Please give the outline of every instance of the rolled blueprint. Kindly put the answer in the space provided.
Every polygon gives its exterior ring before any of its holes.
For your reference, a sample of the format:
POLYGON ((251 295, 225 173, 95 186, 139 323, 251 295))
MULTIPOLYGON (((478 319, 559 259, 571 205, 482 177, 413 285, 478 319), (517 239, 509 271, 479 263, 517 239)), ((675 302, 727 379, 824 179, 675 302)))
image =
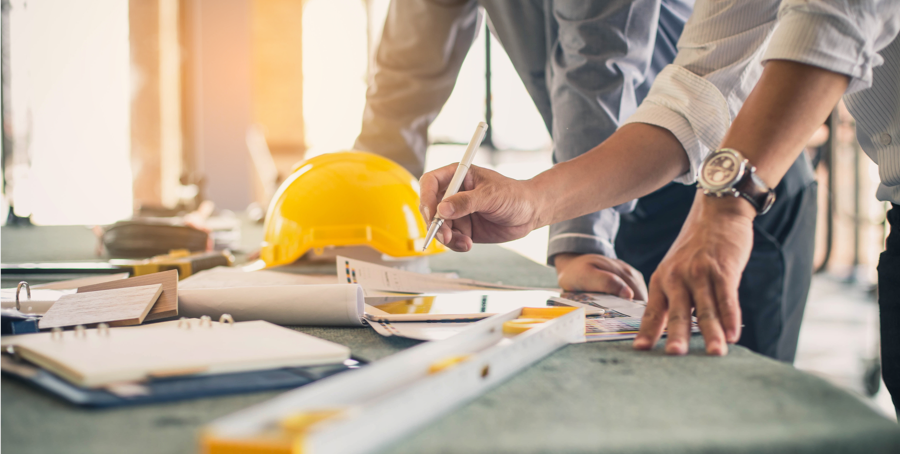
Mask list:
POLYGON ((207 315, 216 320, 223 314, 229 314, 237 321, 262 320, 281 325, 350 326, 362 326, 364 313, 364 294, 361 286, 354 284, 322 284, 318 285, 274 285, 247 287, 221 288, 196 288, 178 289, 179 315, 187 317, 198 317, 207 315))

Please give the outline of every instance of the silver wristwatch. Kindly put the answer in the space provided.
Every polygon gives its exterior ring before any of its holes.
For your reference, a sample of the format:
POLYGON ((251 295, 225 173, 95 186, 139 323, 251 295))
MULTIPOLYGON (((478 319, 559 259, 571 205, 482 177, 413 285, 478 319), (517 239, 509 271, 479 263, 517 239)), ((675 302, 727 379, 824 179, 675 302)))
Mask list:
POLYGON ((701 165, 698 178, 698 184, 705 194, 718 197, 728 196, 742 197, 751 203, 759 215, 765 214, 771 207, 775 200, 775 192, 766 185, 755 173, 755 169, 741 153, 732 149, 725 148, 717 150, 709 155, 701 165))

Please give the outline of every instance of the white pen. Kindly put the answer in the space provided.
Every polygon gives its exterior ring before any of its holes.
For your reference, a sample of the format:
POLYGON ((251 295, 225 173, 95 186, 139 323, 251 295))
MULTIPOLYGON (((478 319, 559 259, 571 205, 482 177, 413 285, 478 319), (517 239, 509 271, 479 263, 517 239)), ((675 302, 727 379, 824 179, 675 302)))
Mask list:
MULTIPOLYGON (((459 164, 441 201, 457 193, 458 192, 488 128, 487 122, 479 122, 474 134, 459 164)), ((422 250, 424 252, 427 248, 444 222, 445 221, 438 216, 436 212, 428 230, 422 250)))

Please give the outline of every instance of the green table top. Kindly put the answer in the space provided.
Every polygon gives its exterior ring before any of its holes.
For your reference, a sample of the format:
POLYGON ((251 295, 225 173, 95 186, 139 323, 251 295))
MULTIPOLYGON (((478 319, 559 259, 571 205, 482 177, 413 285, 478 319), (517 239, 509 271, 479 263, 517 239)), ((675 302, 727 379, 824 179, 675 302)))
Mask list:
MULTIPOLYGON (((444 452, 612 452, 633 453, 767 452, 816 453, 839 452, 900 452, 900 428, 855 397, 818 378, 735 346, 726 357, 708 357, 702 353, 702 339, 696 335, 692 341, 693 352, 685 357, 668 357, 659 348, 650 352, 633 352, 628 341, 569 345, 473 401, 386 450, 401 453, 444 452)), ((200 426, 222 416, 280 394, 270 392, 103 410, 79 409, 4 376, 2 380, 2 449, 7 452, 162 453, 198 452, 197 431, 200 426)), ((457 271, 461 276, 516 285, 554 286, 554 272, 497 246, 480 246, 466 254, 445 254, 431 259, 434 271, 457 271)), ((93 241, 85 228, 2 229, 3 262, 91 259, 93 241)), ((300 331, 349 346, 356 356, 373 361, 418 343, 410 340, 381 337, 368 328, 299 327, 300 331)))

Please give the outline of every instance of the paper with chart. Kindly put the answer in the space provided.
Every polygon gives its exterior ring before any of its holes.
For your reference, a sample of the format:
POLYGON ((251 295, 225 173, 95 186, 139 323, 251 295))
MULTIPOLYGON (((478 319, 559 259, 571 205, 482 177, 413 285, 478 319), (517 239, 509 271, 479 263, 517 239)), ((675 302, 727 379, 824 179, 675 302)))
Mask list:
MULTIPOLYGON (((595 293, 565 293, 560 297, 591 306, 604 309, 604 314, 598 317, 591 317, 586 319, 586 342, 607 341, 625 339, 632 339, 637 336, 646 304, 645 302, 629 300, 610 295, 595 293)), ((696 320, 692 318, 692 332, 696 334, 699 330, 696 320)))
MULTIPOLYGON (((610 341, 636 338, 646 303, 639 301, 629 300, 610 295, 591 293, 562 293, 561 298, 569 301, 573 301, 603 310, 603 315, 588 316, 585 320, 585 342, 610 341)), ((455 320, 420 322, 398 322, 370 319, 369 323, 375 331, 386 337, 395 336, 423 340, 439 340, 447 338, 470 326, 472 322, 463 322, 455 320)), ((692 324, 692 333, 700 332, 695 319, 692 324)))
POLYGON ((338 277, 342 283, 361 285, 365 291, 367 296, 383 296, 383 292, 412 293, 416 294, 421 293, 454 292, 480 290, 545 290, 537 288, 512 286, 478 281, 470 279, 453 278, 438 274, 424 274, 400 270, 344 257, 337 256, 337 267, 338 277), (380 291, 380 295, 370 295, 371 291, 380 291))

